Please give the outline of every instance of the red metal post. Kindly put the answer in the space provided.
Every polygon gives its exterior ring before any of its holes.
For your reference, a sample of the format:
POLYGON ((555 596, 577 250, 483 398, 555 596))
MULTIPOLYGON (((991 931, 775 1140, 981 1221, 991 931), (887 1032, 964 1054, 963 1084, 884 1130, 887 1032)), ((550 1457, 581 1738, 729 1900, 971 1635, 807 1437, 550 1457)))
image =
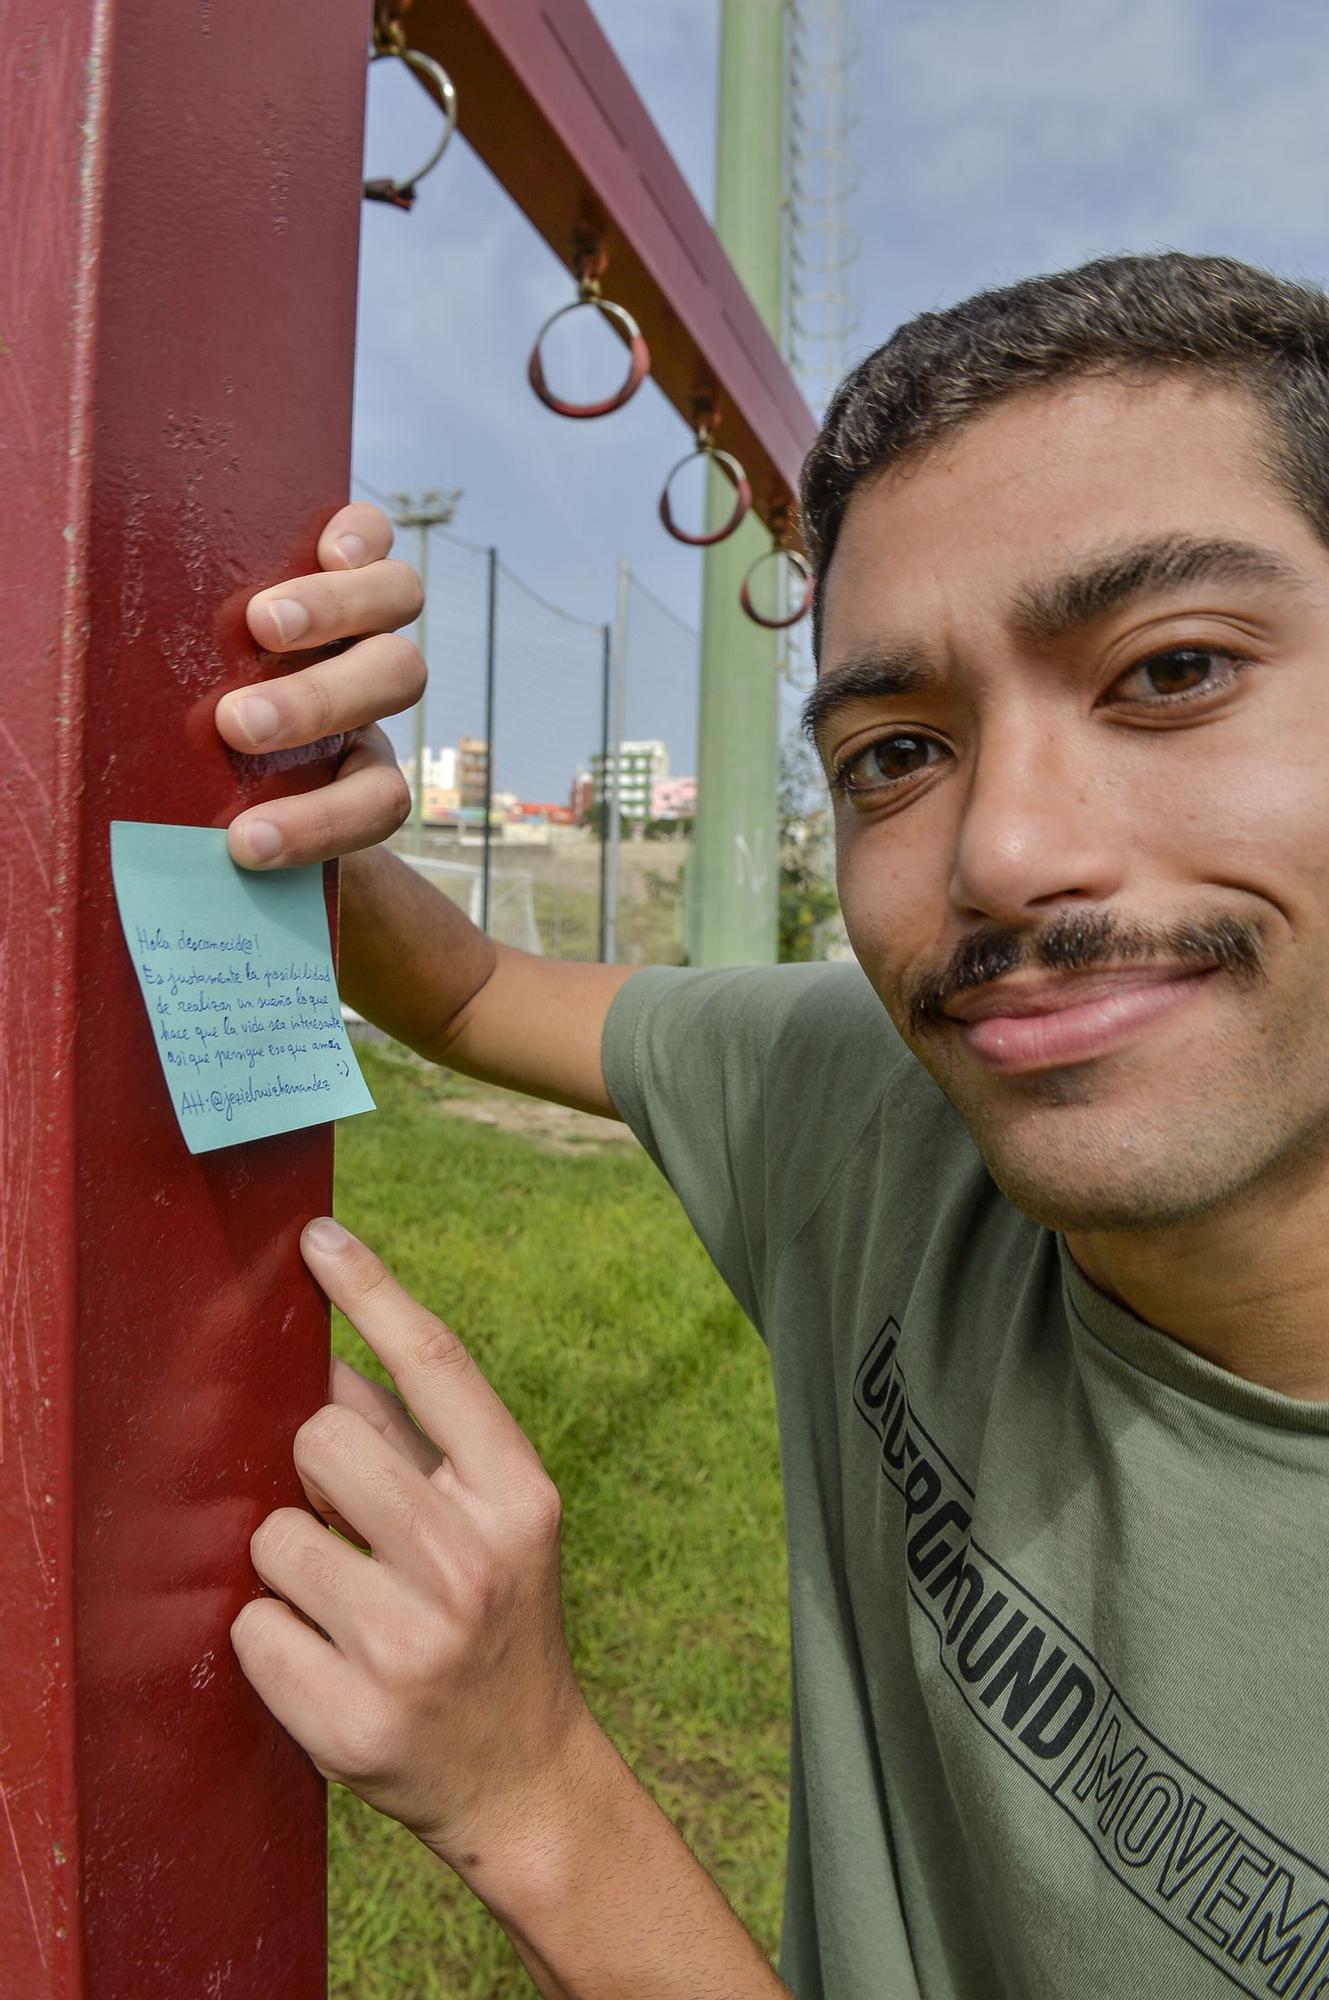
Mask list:
POLYGON ((209 0, 62 0, 58 6, 9 8, 0 31, 0 597, 4 648, 0 743, 0 1120, 4 1165, 0 1263, 0 1987, 18 2000, 307 2000, 324 1990, 323 1787, 239 1676, 228 1642, 229 1619, 254 1588, 247 1535, 273 1504, 296 1498, 290 1435, 325 1392, 326 1315, 296 1253, 299 1225, 330 1202, 331 1132, 326 1128, 191 1158, 174 1121, 112 902, 107 826, 113 816, 221 825, 244 803, 327 775, 253 770, 225 753, 210 721, 218 691, 255 675, 241 607, 252 588, 312 565, 316 530, 346 494, 367 8, 297 0, 250 8, 209 0))

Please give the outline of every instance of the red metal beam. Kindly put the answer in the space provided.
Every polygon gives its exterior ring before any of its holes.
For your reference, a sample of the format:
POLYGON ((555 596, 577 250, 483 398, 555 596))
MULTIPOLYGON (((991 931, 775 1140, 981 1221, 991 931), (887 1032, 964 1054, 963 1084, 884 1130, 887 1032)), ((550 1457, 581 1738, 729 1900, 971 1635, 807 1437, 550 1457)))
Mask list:
POLYGON ((461 129, 487 166, 570 270, 581 238, 599 237, 609 258, 603 290, 631 311, 650 342, 653 378, 689 425, 697 403, 717 402, 722 414, 721 443, 741 460, 752 479, 758 511, 770 523, 795 497, 801 463, 815 432, 815 422, 772 339, 699 205, 585 0, 411 0, 402 17, 409 42, 441 62, 457 86, 461 129))
POLYGON ((0 1987, 15 2000, 306 2000, 325 1992, 323 1786, 238 1673, 228 1623, 255 1588, 247 1537, 274 1504, 300 1498, 289 1455, 293 1429, 325 1396, 326 1313, 297 1256, 299 1225, 330 1202, 332 1141, 329 1127, 191 1158, 176 1127, 112 901, 107 824, 114 817, 223 825, 242 804, 327 775, 257 770, 226 754, 210 720, 219 691, 255 675, 242 606, 253 587, 312 566, 316 531, 347 489, 366 10, 287 0, 256 11, 215 0, 68 0, 10 15, 0 47, 0 437, 0 609, 5 637, 0 846, 0 1130, 5 1172, 0 1222, 0 1987))

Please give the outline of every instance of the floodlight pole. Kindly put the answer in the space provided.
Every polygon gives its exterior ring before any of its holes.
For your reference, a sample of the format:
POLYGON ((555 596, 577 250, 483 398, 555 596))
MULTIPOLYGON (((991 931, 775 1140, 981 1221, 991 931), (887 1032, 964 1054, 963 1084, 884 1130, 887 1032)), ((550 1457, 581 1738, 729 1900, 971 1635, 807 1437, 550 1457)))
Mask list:
MULTIPOLYGON (((415 630, 415 642, 426 663, 429 550, 429 533, 432 527, 450 524, 462 494, 458 490, 446 496, 431 489, 417 502, 408 494, 395 495, 398 507, 392 518, 397 526, 417 530, 417 550, 416 565, 423 589, 422 603, 415 630)), ((414 772, 412 804, 412 850, 418 855, 423 852, 427 690, 421 696, 414 710, 414 772)))

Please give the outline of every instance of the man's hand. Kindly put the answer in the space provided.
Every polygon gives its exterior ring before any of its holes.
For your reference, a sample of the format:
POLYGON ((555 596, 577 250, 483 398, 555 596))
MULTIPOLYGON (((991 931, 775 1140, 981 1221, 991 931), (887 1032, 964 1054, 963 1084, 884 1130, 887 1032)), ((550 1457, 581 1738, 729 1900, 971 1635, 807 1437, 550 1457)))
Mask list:
POLYGON ((392 542, 391 526, 379 509, 355 502, 332 516, 318 542, 319 573, 272 586, 250 599, 245 616, 254 640, 269 653, 294 653, 354 639, 340 654, 277 678, 229 692, 218 703, 215 723, 231 748, 251 755, 284 750, 344 735, 346 744, 336 779, 314 791, 254 806, 233 820, 227 836, 232 860, 249 868, 285 867, 321 861, 380 842, 404 821, 410 796, 389 741, 376 722, 412 705, 425 689, 425 664, 415 644, 397 633, 418 616, 422 600, 419 578, 407 564, 386 559, 392 542))
POLYGON ((567 1655, 560 1602, 559 1497, 530 1443, 455 1336, 402 1289, 370 1250, 326 1218, 307 1227, 301 1248, 314 1277, 380 1356, 419 1420, 418 1429, 401 1402, 342 1363, 333 1363, 330 1403, 304 1423, 295 1440, 295 1461, 313 1509, 363 1546, 355 1548, 301 1509, 279 1508, 252 1537, 253 1565, 273 1594, 246 1604, 231 1629, 240 1664, 262 1698, 324 1773, 402 1822, 461 1873, 482 1873, 496 1852, 518 1854, 575 1787, 587 1737, 596 1731, 567 1655))
POLYGON ((290 1507, 273 1512, 252 1537, 253 1565, 273 1594, 247 1603, 231 1626, 238 1661, 254 1687, 323 1773, 402 1821, 459 1873, 503 1925, 545 2000, 693 2000, 707 1992, 738 2000, 789 2000, 787 1990, 678 1834, 630 1772, 590 1714, 566 1653, 560 1599, 558 1497, 533 1448, 453 1334, 401 1289, 370 1250, 326 1218, 305 1229, 301 1250, 318 1282, 376 1350, 419 1418, 419 1428, 396 1397, 334 1361, 330 1401, 296 1433, 295 1460, 316 1516, 290 1507))

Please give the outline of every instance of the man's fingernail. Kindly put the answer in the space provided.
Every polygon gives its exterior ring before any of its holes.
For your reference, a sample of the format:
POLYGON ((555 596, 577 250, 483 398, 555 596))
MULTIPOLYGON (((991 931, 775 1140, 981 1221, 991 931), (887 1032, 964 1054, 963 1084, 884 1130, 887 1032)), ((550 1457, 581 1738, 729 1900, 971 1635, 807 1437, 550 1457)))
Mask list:
POLYGON ((348 532, 337 538, 334 546, 348 567, 358 567, 365 561, 367 554, 367 544, 358 534, 348 532))
POLYGON ((313 1220, 305 1227, 305 1237, 314 1249, 329 1253, 340 1251, 350 1240, 348 1232, 331 1217, 321 1217, 313 1220))
POLYGON ((266 607, 275 625, 282 644, 289 644, 306 633, 310 625, 310 615, 303 605, 295 600, 280 599, 269 601, 266 607))
POLYGON ((241 727, 251 742, 260 743, 269 739, 277 732, 280 722, 279 712, 275 705, 265 697, 254 695, 239 698, 233 702, 232 707, 241 727))
POLYGON ((280 853, 283 843, 280 830, 272 823, 260 819, 248 822, 243 829, 244 837, 251 853, 258 861, 271 861, 280 853))

